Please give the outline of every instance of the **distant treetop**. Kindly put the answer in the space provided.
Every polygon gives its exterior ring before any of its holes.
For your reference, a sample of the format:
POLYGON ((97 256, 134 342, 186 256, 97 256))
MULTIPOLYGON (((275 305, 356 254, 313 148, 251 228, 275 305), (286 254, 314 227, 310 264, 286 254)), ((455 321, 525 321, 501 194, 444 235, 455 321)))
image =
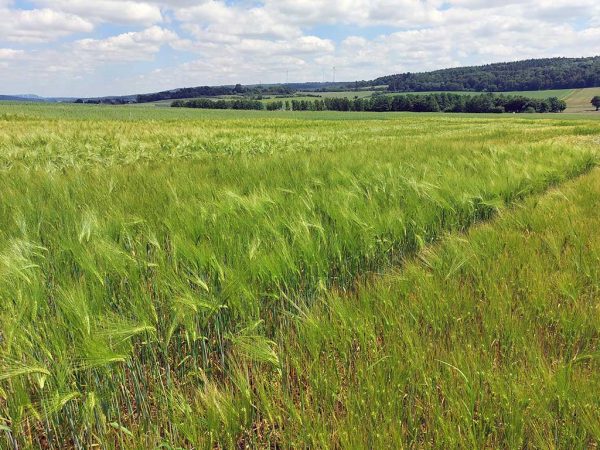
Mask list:
POLYGON ((399 92, 448 91, 466 91, 491 92, 566 89, 592 87, 600 86, 600 56, 584 58, 562 58, 534 59, 515 62, 491 64, 487 65, 446 69, 423 73, 407 73, 387 76, 379 78, 373 81, 373 85, 384 84, 388 85, 390 91, 399 92))

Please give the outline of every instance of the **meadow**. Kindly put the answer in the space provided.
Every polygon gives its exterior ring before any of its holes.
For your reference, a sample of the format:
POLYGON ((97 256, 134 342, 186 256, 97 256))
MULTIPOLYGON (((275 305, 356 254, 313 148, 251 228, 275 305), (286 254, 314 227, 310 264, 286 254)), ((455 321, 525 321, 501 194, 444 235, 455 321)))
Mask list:
POLYGON ((0 448, 378 448, 589 447, 600 440, 598 353, 600 318, 598 314, 598 171, 599 123, 588 116, 474 117, 428 114, 283 113, 179 110, 145 107, 0 104, 0 448))

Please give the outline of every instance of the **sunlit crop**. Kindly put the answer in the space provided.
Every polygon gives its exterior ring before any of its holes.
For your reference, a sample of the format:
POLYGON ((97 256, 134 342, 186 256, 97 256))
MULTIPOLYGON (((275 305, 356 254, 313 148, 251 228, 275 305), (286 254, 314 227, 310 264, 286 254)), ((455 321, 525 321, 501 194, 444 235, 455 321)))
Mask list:
POLYGON ((204 448, 267 447, 397 448, 401 446, 535 447, 588 444, 599 437, 597 391, 598 300, 597 246, 588 246, 598 191, 572 185, 565 201, 555 194, 540 210, 533 201, 548 189, 590 171, 597 162, 598 126, 597 120, 393 115, 314 114, 304 115, 173 112, 138 108, 32 107, 8 105, 0 109, 0 448, 204 448), (472 226, 517 205, 515 219, 456 238, 472 226), (529 236, 558 222, 560 232, 548 231, 548 239, 529 236), (365 288, 378 273, 401 272, 365 288), (454 236, 440 247, 435 243, 450 233, 454 236))

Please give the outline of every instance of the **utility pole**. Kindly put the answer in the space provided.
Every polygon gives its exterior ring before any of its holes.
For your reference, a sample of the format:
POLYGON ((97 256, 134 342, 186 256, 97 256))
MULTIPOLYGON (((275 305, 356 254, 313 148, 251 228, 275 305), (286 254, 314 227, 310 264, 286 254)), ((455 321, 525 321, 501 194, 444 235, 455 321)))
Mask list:
POLYGON ((333 83, 335 83, 336 79, 336 68, 337 67, 333 66, 333 83))

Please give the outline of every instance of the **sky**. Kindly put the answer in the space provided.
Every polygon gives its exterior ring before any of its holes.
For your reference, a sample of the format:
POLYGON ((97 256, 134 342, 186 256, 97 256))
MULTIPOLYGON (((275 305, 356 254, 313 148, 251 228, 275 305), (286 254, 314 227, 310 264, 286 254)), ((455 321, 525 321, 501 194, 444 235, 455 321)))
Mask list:
POLYGON ((336 81, 366 80, 391 74, 532 58, 563 56, 575 57, 600 55, 600 0, 0 0, 0 93, 84 97, 152 92, 186 86, 296 82, 332 80, 335 72, 336 81))

